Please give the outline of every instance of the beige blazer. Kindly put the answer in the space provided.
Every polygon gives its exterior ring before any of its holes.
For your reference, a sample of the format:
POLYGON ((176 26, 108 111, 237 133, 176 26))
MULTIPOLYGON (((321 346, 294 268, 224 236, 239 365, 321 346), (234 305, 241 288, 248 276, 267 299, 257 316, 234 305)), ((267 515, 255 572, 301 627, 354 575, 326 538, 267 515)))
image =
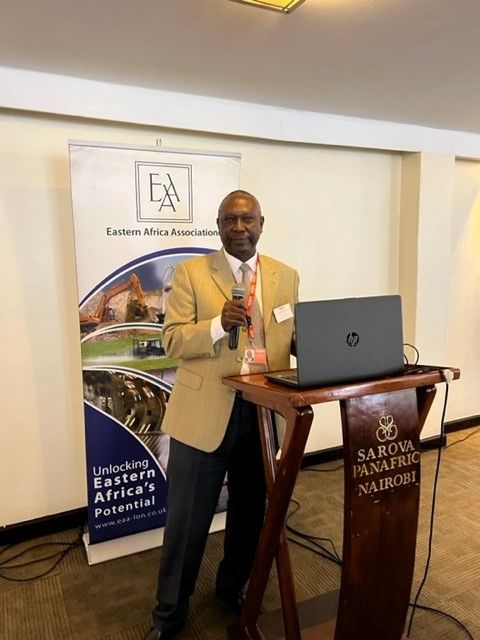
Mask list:
MULTIPOLYGON (((228 345, 228 336, 212 344, 210 328, 212 318, 220 314, 226 300, 232 299, 233 275, 222 250, 188 260, 177 265, 172 288, 168 298, 163 334, 163 343, 167 356, 180 359, 175 381, 161 428, 177 440, 204 451, 213 451, 219 446, 224 436, 233 405, 235 392, 221 383, 224 376, 239 374, 246 343, 246 331, 240 331, 238 350, 229 350, 228 345)), ((287 303, 294 304, 298 298, 298 275, 295 270, 267 256, 260 256, 263 314, 268 363, 270 371, 290 367, 290 349, 294 326, 293 319, 277 322, 273 313, 274 308, 287 303)))

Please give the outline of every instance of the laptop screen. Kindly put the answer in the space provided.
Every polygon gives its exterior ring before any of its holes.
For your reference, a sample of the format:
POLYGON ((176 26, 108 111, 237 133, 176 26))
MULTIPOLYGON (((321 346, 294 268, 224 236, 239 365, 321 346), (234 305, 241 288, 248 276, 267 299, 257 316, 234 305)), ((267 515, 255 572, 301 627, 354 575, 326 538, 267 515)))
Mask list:
POLYGON ((308 386, 344 382, 396 374, 403 371, 403 340, 401 299, 399 295, 382 296, 302 302, 295 304, 295 316, 298 382, 302 386, 308 386))

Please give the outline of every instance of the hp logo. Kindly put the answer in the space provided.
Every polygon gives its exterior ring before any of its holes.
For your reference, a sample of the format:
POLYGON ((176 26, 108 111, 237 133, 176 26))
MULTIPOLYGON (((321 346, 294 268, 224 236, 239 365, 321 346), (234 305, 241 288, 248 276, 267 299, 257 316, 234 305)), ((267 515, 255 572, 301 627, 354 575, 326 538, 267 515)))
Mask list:
POLYGON ((355 332, 351 332, 347 335, 346 340, 347 344, 351 347, 355 347, 358 345, 359 341, 359 335, 355 332))

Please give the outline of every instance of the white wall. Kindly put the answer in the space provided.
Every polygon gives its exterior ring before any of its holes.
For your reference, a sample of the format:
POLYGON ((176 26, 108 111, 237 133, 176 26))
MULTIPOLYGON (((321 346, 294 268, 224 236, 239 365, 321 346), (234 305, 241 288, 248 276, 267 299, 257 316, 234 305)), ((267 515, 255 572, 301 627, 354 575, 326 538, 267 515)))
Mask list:
POLYGON ((451 235, 451 251, 450 290, 448 324, 448 359, 462 369, 462 377, 456 384, 449 405, 448 418, 453 419, 480 414, 480 234, 480 162, 457 160, 455 167, 451 235))
POLYGON ((437 129, 427 127, 282 108, 272 105, 266 105, 108 83, 66 76, 0 67, 0 106, 4 108, 129 123, 152 126, 162 126, 177 130, 187 130, 283 141, 346 147, 383 149, 392 151, 442 153, 480 158, 480 134, 437 129))
MULTIPOLYGON (((0 265, 2 272, 1 323, 2 329, 1 434, 1 487, 15 486, 15 492, 4 492, 5 498, 0 503, 0 526, 85 506, 84 444, 73 237, 69 189, 67 139, 77 139, 124 143, 153 144, 160 136, 164 147, 234 151, 242 153, 241 187, 258 194, 267 221, 259 249, 286 261, 300 270, 302 299, 395 293, 399 290, 400 254, 400 198, 408 176, 403 172, 400 153, 259 140, 169 129, 0 110, 0 265)), ((308 449, 313 450, 339 445, 341 438, 338 406, 318 407, 308 449)), ((425 186, 423 216, 430 215, 436 199, 429 203, 425 186)), ((426 233, 419 255, 431 251, 426 233)), ((425 434, 438 433, 438 425, 431 424, 425 434)), ((424 318, 421 322, 437 326, 435 318, 424 318)), ((460 400, 457 415, 467 415, 460 400)), ((456 347, 452 351, 452 364, 457 364, 456 347)))
MULTIPOLYGON (((404 305, 404 340, 418 348, 421 363, 433 365, 456 364, 455 359, 450 363, 447 356, 449 291, 450 287, 449 277, 451 265, 451 226, 455 157, 450 154, 434 154, 425 152, 421 154, 405 154, 402 166, 400 253, 400 284, 399 289, 404 305)), ((429 414, 427 422, 422 432, 422 437, 438 435, 442 412, 443 392, 437 399, 429 414)), ((408 348, 406 352, 413 356, 413 351, 408 348)))

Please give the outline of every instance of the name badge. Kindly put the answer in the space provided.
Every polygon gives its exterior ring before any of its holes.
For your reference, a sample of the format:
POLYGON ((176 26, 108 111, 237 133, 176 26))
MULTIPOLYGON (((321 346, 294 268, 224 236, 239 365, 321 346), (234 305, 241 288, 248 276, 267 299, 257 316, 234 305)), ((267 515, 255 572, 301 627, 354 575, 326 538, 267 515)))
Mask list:
POLYGON ((275 308, 273 311, 277 323, 280 323, 289 319, 293 317, 293 312, 290 303, 288 303, 275 308))
POLYGON ((266 349, 264 348, 260 348, 250 347, 245 350, 244 359, 246 363, 251 364, 267 364, 266 349))

